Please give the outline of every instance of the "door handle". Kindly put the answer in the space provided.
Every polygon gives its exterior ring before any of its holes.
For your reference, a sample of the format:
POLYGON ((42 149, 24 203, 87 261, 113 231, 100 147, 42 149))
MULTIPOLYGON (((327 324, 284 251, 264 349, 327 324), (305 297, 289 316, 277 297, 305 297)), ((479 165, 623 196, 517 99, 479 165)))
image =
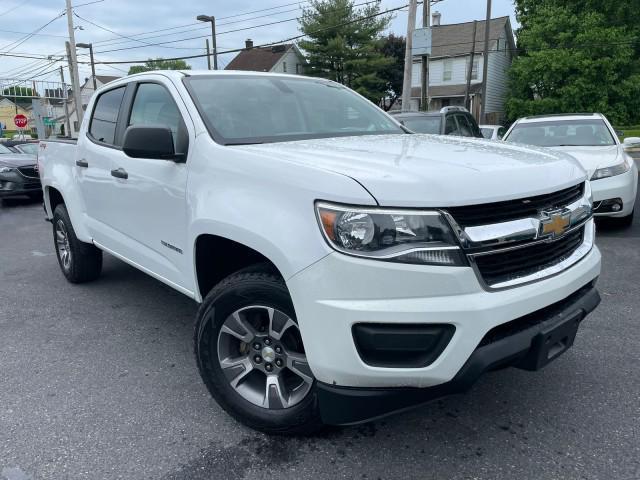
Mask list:
POLYGON ((128 173, 123 168, 119 168, 117 169, 111 170, 111 175, 114 177, 123 179, 127 179, 128 177, 128 173))
POLYGON ((75 164, 79 167, 87 168, 89 166, 88 162, 84 159, 79 159, 81 160, 76 160, 75 164))

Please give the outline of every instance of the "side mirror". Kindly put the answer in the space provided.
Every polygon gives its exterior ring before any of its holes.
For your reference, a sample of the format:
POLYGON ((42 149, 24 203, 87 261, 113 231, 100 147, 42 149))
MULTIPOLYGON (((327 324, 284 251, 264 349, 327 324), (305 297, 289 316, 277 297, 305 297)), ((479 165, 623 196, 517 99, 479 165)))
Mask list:
POLYGON ((134 126, 127 127, 124 135, 123 148, 124 153, 129 156, 135 158, 159 159, 170 160, 180 162, 184 161, 184 155, 180 154, 176 154, 175 149, 172 132, 168 127, 162 126, 134 126))
POLYGON ((640 137, 628 137, 624 139, 623 144, 627 147, 640 147, 640 137))

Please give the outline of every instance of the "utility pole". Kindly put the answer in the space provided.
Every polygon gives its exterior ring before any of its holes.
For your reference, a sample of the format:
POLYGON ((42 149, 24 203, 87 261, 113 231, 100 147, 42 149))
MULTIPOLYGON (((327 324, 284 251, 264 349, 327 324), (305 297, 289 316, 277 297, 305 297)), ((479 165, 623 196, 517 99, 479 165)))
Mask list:
POLYGON ((69 110, 68 105, 68 100, 66 99, 67 91, 64 76, 63 67, 61 64, 60 69, 60 75, 62 87, 63 92, 62 93, 64 99, 63 102, 65 112, 66 126, 65 136, 71 137, 71 130, 69 110))
POLYGON ((70 71, 70 75, 76 108, 76 112, 78 120, 78 129, 82 122, 84 113, 81 94, 76 53, 76 48, 74 32, 73 17, 73 13, 71 4, 71 0, 66 0, 66 13, 68 24, 69 41, 67 43, 67 52, 70 71))
POLYGON ((412 38, 415 27, 417 8, 417 0, 410 0, 409 9, 407 31, 403 82, 402 101, 402 111, 409 111, 410 109, 411 90, 412 78, 412 63, 413 59, 412 48, 412 38))
POLYGON ((491 15, 491 0, 487 0, 487 6, 485 26, 484 46, 483 63, 483 77, 482 96, 481 113, 479 123, 486 123, 485 115, 486 109, 487 85, 489 42, 489 38, 491 15))
MULTIPOLYGON (((421 65, 421 97, 420 110, 427 111, 429 106, 429 59, 429 55, 423 55, 421 65)), ((423 28, 430 28, 430 6, 431 0, 423 0, 422 23, 423 28)))
POLYGON ((206 39, 206 46, 207 60, 208 70, 211 70, 211 59, 210 48, 209 39, 206 39))
POLYGON ((94 93, 97 89, 96 77, 95 70, 95 65, 93 51, 93 47, 92 43, 86 44, 88 43, 78 43, 76 46, 79 48, 83 48, 87 49, 88 48, 90 52, 90 59, 92 75, 92 81, 94 93))
POLYGON ((213 58, 214 70, 218 70, 217 58, 216 33, 215 16, 199 15, 195 18, 199 21, 206 22, 211 22, 212 36, 212 42, 213 58))
POLYGON ((470 87, 473 68, 476 42, 475 41, 476 37, 477 25, 477 21, 474 20, 473 25, 472 48, 470 54, 470 61, 467 74, 467 80, 465 94, 465 108, 470 109, 470 87))

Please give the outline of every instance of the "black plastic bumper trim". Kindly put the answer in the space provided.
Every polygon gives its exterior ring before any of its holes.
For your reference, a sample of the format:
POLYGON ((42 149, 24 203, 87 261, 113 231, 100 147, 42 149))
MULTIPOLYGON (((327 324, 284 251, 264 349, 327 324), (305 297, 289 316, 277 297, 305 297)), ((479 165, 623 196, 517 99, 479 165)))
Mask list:
POLYGON ((539 352, 536 347, 541 335, 555 328, 566 329, 565 324, 575 323, 575 328, 600 302, 600 297, 596 289, 595 280, 565 299, 539 311, 545 320, 505 338, 489 343, 477 348, 453 379, 446 383, 426 388, 366 388, 344 387, 318 382, 318 396, 321 415, 324 423, 334 425, 349 425, 374 420, 387 415, 410 409, 442 397, 467 391, 484 372, 500 367, 509 365, 531 370, 540 368, 556 358, 559 354, 542 363, 539 360, 539 352))

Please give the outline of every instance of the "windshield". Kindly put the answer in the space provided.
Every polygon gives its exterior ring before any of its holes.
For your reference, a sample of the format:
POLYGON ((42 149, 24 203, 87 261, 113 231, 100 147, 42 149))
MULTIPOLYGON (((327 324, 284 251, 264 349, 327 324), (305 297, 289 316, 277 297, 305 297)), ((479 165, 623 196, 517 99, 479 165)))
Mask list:
POLYGON ((18 150, 24 153, 33 155, 37 155, 38 151, 38 144, 32 143, 28 144, 25 144, 17 145, 18 150))
POLYGON ((514 142, 546 147, 561 146, 606 146, 615 145, 615 141, 603 120, 597 119, 586 119, 582 120, 557 120, 521 123, 516 125, 504 140, 508 142, 514 142))
POLYGON ((0 154, 8 154, 13 153, 10 149, 5 146, 1 144, 0 145, 0 154))
POLYGON ((418 116, 403 118, 402 122, 407 128, 416 133, 433 134, 441 134, 441 115, 435 116, 418 116))
POLYGON ((221 76, 194 76, 185 78, 185 83, 212 137, 219 143, 230 145, 272 142, 356 135, 397 134, 406 133, 373 104, 337 83, 321 80, 260 76, 225 75, 221 76))
POLYGON ((484 138, 490 139, 492 138, 494 129, 492 128, 486 128, 486 127, 480 129, 482 134, 484 138))

